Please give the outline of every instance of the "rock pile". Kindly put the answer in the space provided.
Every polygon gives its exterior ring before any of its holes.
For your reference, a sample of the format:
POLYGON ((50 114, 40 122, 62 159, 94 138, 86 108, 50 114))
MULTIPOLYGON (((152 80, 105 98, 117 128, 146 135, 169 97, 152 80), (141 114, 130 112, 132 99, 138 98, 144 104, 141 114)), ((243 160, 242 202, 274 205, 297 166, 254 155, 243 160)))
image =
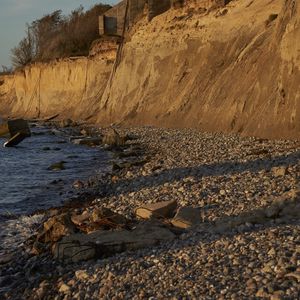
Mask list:
POLYGON ((136 209, 135 213, 137 218, 149 220, 147 222, 129 219, 107 208, 95 206, 84 210, 78 214, 70 211, 55 215, 47 219, 44 223, 33 245, 31 254, 40 254, 44 251, 51 250, 55 258, 65 262, 74 262, 111 256, 121 252, 140 249, 174 239, 176 234, 180 234, 181 232, 172 228, 171 226, 182 229, 186 229, 199 224, 201 220, 199 209, 190 207, 177 208, 177 201, 167 201, 146 205, 136 209))

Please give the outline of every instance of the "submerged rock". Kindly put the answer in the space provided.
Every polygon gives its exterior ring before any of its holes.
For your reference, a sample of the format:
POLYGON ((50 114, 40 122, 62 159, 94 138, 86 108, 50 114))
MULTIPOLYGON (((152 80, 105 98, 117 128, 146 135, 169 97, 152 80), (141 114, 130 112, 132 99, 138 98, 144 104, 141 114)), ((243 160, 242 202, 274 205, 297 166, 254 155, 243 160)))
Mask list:
POLYGON ((98 137, 99 138, 89 137, 87 138, 81 138, 73 139, 72 141, 74 144, 90 146, 97 146, 102 144, 102 138, 98 137))
POLYGON ((48 169, 49 170, 56 171, 60 171, 65 169, 65 165, 64 167, 65 162, 64 161, 60 161, 60 162, 55 163, 49 166, 48 169))

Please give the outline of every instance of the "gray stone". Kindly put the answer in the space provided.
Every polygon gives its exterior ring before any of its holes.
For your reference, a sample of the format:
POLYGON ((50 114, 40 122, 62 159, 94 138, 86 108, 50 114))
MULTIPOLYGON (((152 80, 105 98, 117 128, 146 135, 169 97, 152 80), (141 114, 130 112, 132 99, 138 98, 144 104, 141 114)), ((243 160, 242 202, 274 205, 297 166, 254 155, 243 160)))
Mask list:
POLYGON ((274 177, 278 177, 285 176, 287 171, 287 167, 283 166, 279 166, 281 167, 273 167, 271 170, 273 174, 274 177))
POLYGON ((198 208, 188 207, 182 207, 184 208, 179 208, 175 216, 171 221, 172 225, 179 228, 183 228, 185 229, 201 223, 201 214, 199 209, 198 208))
POLYGON ((120 136, 120 135, 116 130, 111 128, 108 133, 104 135, 103 140, 103 144, 113 147, 117 147, 125 145, 127 138, 126 136, 120 136))
POLYGON ((145 219, 156 218, 169 218, 173 216, 177 207, 177 201, 175 200, 171 200, 169 201, 159 202, 157 203, 147 204, 143 206, 136 209, 135 213, 137 217, 145 219))
POLYGON ((90 234, 75 234, 64 237, 61 241, 57 243, 54 251, 54 255, 57 259, 72 262, 76 262, 89 259, 110 256, 123 251, 134 250, 151 246, 174 239, 175 235, 168 229, 159 224, 147 223, 139 224, 133 231, 122 230, 116 231, 97 231, 90 234))

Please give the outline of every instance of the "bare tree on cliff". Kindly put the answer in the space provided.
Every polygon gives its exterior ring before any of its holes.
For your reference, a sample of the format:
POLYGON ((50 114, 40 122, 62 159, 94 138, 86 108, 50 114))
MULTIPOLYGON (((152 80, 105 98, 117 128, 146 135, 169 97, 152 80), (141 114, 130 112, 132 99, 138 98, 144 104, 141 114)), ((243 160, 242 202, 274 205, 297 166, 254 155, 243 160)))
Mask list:
POLYGON ((98 17, 112 7, 110 5, 98 4, 85 12, 82 6, 76 9, 68 16, 63 16, 61 10, 57 10, 50 14, 45 15, 41 18, 34 21, 29 25, 27 25, 26 37, 22 39, 18 46, 12 49, 12 55, 11 55, 13 66, 16 68, 22 67, 34 61, 41 61, 45 62, 54 59, 77 55, 88 55, 90 46, 94 40, 98 38, 98 17))
POLYGON ((29 26, 27 25, 26 37, 25 37, 20 41, 18 46, 13 48, 11 51, 11 58, 13 66, 16 68, 24 67, 25 66, 33 61, 35 56, 36 48, 35 40, 31 30, 29 26))

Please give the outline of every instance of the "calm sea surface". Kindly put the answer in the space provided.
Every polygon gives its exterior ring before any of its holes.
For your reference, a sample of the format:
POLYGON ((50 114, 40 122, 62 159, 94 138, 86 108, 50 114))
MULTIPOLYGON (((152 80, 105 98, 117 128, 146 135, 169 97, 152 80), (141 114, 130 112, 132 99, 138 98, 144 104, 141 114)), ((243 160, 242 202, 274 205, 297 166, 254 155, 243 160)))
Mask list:
POLYGON ((75 145, 69 142, 67 136, 58 136, 51 134, 51 129, 37 127, 32 129, 33 134, 31 138, 26 139, 15 148, 5 148, 2 146, 6 139, 0 138, 0 217, 5 215, 29 213, 35 210, 61 204, 62 201, 73 196, 77 191, 71 188, 73 183, 76 179, 84 180, 108 170, 108 153, 98 148, 92 148, 84 146, 75 145), (65 170, 59 171, 51 171, 47 170, 50 165, 61 161, 65 161, 65 170))

